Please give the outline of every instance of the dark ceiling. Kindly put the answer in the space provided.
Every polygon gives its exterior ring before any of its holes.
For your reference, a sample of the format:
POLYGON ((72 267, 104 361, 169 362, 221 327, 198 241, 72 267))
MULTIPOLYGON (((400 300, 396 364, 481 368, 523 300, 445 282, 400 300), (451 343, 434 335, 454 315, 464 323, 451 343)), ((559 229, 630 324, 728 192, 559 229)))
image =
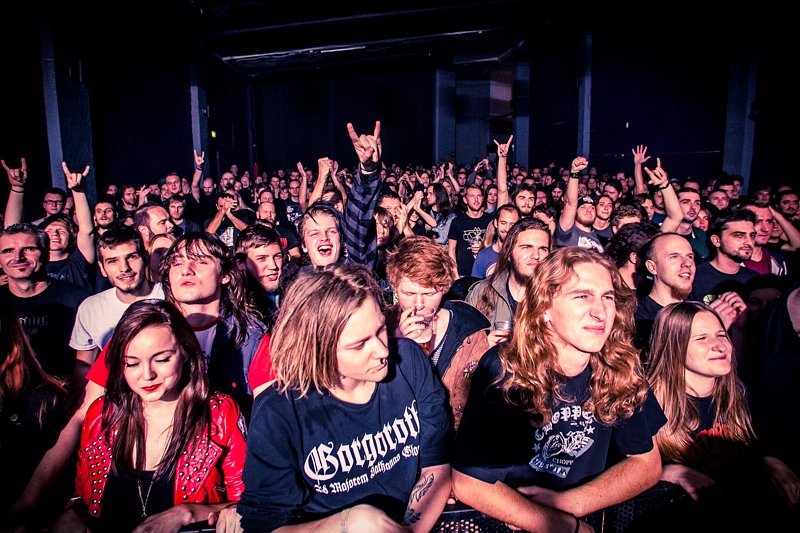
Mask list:
POLYGON ((276 2, 252 0, 234 1, 199 0, 148 0, 148 7, 184 29, 206 50, 243 74, 254 77, 296 70, 335 68, 377 62, 426 61, 442 68, 479 70, 529 48, 534 39, 553 30, 560 18, 581 13, 583 2, 558 2, 535 3, 528 0, 459 1, 433 0, 414 0, 375 2, 354 1, 325 3, 300 1, 276 2))

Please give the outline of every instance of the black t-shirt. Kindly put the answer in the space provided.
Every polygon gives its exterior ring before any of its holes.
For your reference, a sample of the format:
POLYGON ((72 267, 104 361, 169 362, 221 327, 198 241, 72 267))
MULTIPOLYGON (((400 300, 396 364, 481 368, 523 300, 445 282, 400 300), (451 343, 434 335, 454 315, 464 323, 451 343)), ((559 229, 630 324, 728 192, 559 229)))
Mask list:
POLYGON ((94 291, 97 272, 98 268, 94 265, 88 262, 77 247, 66 259, 55 261, 51 261, 46 264, 46 272, 50 278, 62 281, 83 287, 94 291))
POLYGON ((509 405, 503 397, 502 383, 492 384, 504 372, 495 346, 483 356, 475 373, 456 441, 452 467, 460 472, 490 484, 500 481, 513 488, 534 485, 560 491, 576 486, 606 470, 610 454, 642 454, 653 450, 653 437, 667 420, 651 391, 632 417, 618 420, 615 425, 609 426, 597 421, 591 412, 582 410, 581 404, 589 397, 588 382, 591 375, 591 366, 574 378, 565 378, 565 394, 576 399, 569 402, 554 401, 551 421, 540 429, 531 425, 530 415, 522 409, 509 405))
POLYGON ((688 299, 694 301, 703 302, 709 304, 712 300, 706 301, 706 296, 712 295, 715 297, 725 292, 734 291, 744 297, 744 286, 747 281, 759 274, 754 271, 741 266, 736 274, 729 274, 721 272, 714 267, 710 261, 697 266, 692 292, 688 299))
POLYGON ((243 475, 245 490, 237 508, 242 517, 242 526, 245 532, 271 531, 288 523, 307 522, 328 516, 359 503, 369 503, 381 509, 391 517, 401 520, 410 494, 419 476, 420 469, 447 463, 450 437, 444 390, 434 377, 430 362, 417 344, 406 339, 389 339, 389 373, 376 387, 371 399, 366 404, 353 404, 338 399, 326 391, 318 392, 313 388, 303 397, 295 390, 279 393, 273 384, 256 397, 249 429, 247 455, 243 475))
POLYGON ((634 345, 638 348, 642 350, 642 360, 646 362, 652 327, 654 321, 657 314, 663 307, 654 300, 648 295, 638 300, 638 305, 634 314, 636 333, 634 340, 634 345))
POLYGON ((459 276, 470 276, 475 258, 470 248, 473 241, 482 241, 488 224, 493 220, 493 216, 485 213, 477 218, 473 218, 465 213, 455 217, 451 223, 448 236, 448 240, 454 240, 457 242, 456 253, 456 259, 459 276))
POLYGON ((46 373, 59 377, 68 377, 72 375, 75 362, 75 350, 70 347, 69 342, 77 313, 78 305, 93 292, 88 289, 54 279, 46 289, 39 294, 29 298, 20 298, 12 294, 7 286, 0 287, 0 298, 8 304, 17 314, 41 366, 46 373))

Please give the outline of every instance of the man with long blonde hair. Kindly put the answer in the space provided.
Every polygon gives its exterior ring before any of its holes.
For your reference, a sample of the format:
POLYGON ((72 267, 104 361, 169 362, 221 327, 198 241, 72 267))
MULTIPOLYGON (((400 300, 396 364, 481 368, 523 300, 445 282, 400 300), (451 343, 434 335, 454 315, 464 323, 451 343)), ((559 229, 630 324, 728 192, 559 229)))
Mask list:
POLYGON ((590 531, 589 525, 575 519, 634 497, 658 482, 662 462, 653 437, 666 420, 642 374, 638 352, 632 345, 634 298, 611 259, 592 250, 567 246, 548 255, 538 266, 517 309, 514 333, 508 346, 494 348, 485 354, 476 370, 459 431, 452 463, 454 487, 457 498, 487 515, 530 531, 590 531))

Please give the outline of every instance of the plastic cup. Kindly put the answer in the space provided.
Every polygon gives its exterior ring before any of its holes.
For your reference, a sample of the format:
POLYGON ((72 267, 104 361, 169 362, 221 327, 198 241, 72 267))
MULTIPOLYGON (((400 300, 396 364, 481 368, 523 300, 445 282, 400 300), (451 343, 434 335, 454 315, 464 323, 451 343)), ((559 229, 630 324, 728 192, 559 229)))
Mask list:
POLYGON ((414 311, 410 315, 418 318, 417 323, 421 329, 418 330, 418 334, 413 340, 422 345, 430 342, 433 334, 432 325, 436 310, 432 307, 425 306, 421 307, 415 307, 414 311))
POLYGON ((513 329, 512 324, 510 321, 495 321, 494 324, 493 328, 494 330, 498 330, 509 331, 513 329))

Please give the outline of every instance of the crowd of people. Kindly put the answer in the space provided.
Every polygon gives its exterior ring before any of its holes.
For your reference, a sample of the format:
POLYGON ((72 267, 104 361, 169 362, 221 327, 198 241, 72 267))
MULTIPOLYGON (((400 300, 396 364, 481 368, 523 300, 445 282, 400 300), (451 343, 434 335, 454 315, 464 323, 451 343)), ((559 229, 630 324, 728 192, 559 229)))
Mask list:
POLYGON ((448 505, 466 505, 518 530, 555 532, 592 532, 592 514, 633 499, 659 484, 683 492, 687 499, 642 518, 647 530, 704 530, 721 524, 767 528, 797 518, 800 459, 793 445, 800 436, 800 289, 797 284, 800 223, 797 191, 788 185, 743 187, 744 178, 720 173, 702 180, 673 178, 642 144, 633 148, 633 168, 602 174, 580 155, 567 165, 526 169, 510 160, 514 137, 496 143, 497 153, 473 165, 395 165, 382 160, 381 124, 361 135, 346 125, 354 150, 352 169, 324 156, 313 170, 304 165, 253 175, 233 165, 215 180, 206 173, 205 153, 194 151, 192 176, 170 173, 154 184, 112 184, 92 207, 85 192, 89 166, 79 173, 62 164, 68 192, 28 176, 26 162, 2 163, 11 187, 0 234, 0 456, 11 473, 0 500, 3 531, 176 532, 192 524, 222 532, 430 532, 448 505), (41 194, 43 213, 24 213, 24 197, 41 194))

